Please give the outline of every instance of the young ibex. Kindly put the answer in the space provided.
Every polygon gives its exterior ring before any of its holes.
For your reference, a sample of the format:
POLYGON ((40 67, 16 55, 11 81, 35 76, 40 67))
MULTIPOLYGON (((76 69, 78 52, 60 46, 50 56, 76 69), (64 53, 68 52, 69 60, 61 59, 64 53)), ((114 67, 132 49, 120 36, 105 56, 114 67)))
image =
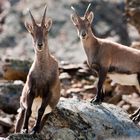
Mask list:
POLYGON ((36 24, 35 20, 30 11, 29 12, 32 20, 32 24, 26 23, 25 25, 30 34, 32 35, 34 43, 35 58, 27 77, 27 80, 23 89, 20 101, 20 111, 18 115, 17 124, 16 122, 15 132, 20 132, 22 128, 23 132, 28 133, 28 124, 30 116, 37 119, 34 126, 31 132, 33 134, 40 132, 47 118, 49 113, 54 109, 59 100, 60 96, 60 88, 59 73, 58 64, 56 60, 54 58, 49 52, 48 43, 48 38, 47 36, 50 29, 52 25, 52 19, 48 18, 46 22, 45 19, 46 11, 47 7, 46 6, 45 10, 41 24, 36 24))
MULTIPOLYGON (((74 8, 72 7, 74 14, 71 15, 71 19, 73 23, 76 27, 81 41, 87 56, 88 60, 88 65, 89 63, 90 68, 96 70, 99 76, 99 80, 97 86, 97 93, 96 97, 90 102, 96 104, 102 102, 103 100, 103 84, 105 80, 106 76, 108 76, 113 80, 118 83, 125 85, 135 85, 138 89, 140 92, 140 50, 137 50, 126 46, 103 39, 97 38, 93 33, 91 24, 93 20, 94 15, 92 11, 89 12, 89 11, 90 3, 84 15, 84 17, 80 17, 74 8)), ((138 112, 139 112, 139 119, 140 117, 140 110, 136 113, 138 116, 138 112)), ((135 119, 137 118, 132 118, 135 119)))

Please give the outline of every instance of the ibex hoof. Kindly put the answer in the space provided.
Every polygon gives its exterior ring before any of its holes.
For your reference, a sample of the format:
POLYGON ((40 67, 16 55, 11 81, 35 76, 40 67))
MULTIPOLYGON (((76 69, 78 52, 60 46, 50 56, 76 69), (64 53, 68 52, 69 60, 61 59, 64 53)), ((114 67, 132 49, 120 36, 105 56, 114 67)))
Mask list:
POLYGON ((136 116, 130 116, 130 119, 136 124, 138 124, 140 120, 140 115, 139 114, 136 116))
POLYGON ((39 133, 38 128, 34 127, 31 132, 30 134, 35 135, 33 134, 39 133))
POLYGON ((97 98, 93 99, 89 102, 95 105, 98 105, 102 103, 102 100, 97 98))
POLYGON ((22 134, 27 133, 28 133, 28 130, 26 129, 22 129, 21 132, 22 134))
POLYGON ((33 135, 37 134, 36 133, 36 131, 32 130, 30 134, 33 135))

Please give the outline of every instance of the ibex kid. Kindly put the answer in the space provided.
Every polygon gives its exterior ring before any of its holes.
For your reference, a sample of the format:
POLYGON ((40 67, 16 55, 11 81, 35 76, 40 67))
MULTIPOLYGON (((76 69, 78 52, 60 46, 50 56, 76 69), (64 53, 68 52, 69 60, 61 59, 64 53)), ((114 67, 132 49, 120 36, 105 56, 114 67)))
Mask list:
POLYGON ((60 85, 59 76, 58 63, 54 58, 49 52, 48 43, 48 38, 47 36, 50 29, 52 25, 52 19, 47 19, 47 21, 45 20, 46 12, 47 7, 46 6, 45 10, 41 24, 37 24, 35 20, 30 11, 29 12, 31 17, 32 23, 33 24, 26 23, 26 27, 30 34, 31 34, 33 39, 34 45, 35 56, 34 61, 29 71, 27 78, 27 80, 23 89, 20 101, 20 110, 15 128, 15 132, 20 132, 22 128, 24 133, 28 133, 28 127, 29 119, 31 116, 36 119, 35 125, 34 126, 31 132, 33 134, 40 132, 47 118, 49 113, 54 109, 59 100, 60 96, 60 85))
MULTIPOLYGON (((97 92, 96 97, 90 102, 96 104, 102 102, 103 100, 103 89, 102 91, 104 81, 105 81, 106 76, 108 76, 113 80, 118 83, 125 85, 135 85, 140 92, 140 50, 138 50, 116 43, 115 43, 105 39, 97 38, 93 33, 91 24, 93 20, 94 15, 92 11, 89 12, 90 3, 84 15, 84 17, 80 17, 74 8, 72 7, 74 14, 71 15, 71 19, 73 23, 76 27, 78 32, 78 36, 79 36, 85 51, 88 59, 88 63, 91 69, 93 69, 97 71, 99 76, 99 80, 97 86, 97 92)), ((133 114, 132 118, 135 122, 140 120, 140 109, 135 113, 133 114)))

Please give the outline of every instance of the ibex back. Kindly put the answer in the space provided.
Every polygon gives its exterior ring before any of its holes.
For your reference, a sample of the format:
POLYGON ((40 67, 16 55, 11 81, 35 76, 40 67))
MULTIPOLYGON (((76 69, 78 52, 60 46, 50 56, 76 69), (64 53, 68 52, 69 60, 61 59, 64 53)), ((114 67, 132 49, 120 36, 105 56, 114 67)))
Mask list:
MULTIPOLYGON (((76 27, 78 32, 78 36, 80 37, 82 43, 88 59, 88 63, 91 69, 93 69, 97 71, 99 78, 99 80, 97 86, 97 92, 96 97, 90 102, 95 104, 100 103, 103 101, 104 94, 103 93, 103 84, 107 75, 108 76, 114 81, 123 85, 135 85, 139 92, 140 90, 140 50, 137 50, 120 44, 109 41, 109 40, 97 38, 93 33, 91 24, 93 20, 94 15, 92 11, 89 12, 90 3, 84 15, 84 17, 80 17, 74 8, 72 7, 74 14, 71 15, 71 19, 73 23, 76 27)), ((140 120, 140 112, 137 120, 134 116, 133 119, 136 121, 140 120)), ((137 111, 137 116, 140 111, 137 111)))
POLYGON ((47 36, 52 24, 52 21, 49 17, 45 22, 46 8, 45 10, 41 24, 36 24, 35 20, 30 11, 29 12, 32 20, 32 24, 26 23, 26 27, 29 32, 32 36, 34 42, 34 46, 35 56, 34 61, 31 67, 27 77, 27 80, 23 89, 20 101, 20 111, 18 115, 17 121, 15 129, 15 132, 20 132, 22 128, 24 132, 28 133, 28 125, 30 116, 37 119, 36 120, 35 124, 31 132, 32 133, 40 132, 47 118, 49 113, 54 109, 58 102, 60 97, 60 88, 59 73, 58 64, 56 60, 54 58, 49 52, 48 43, 48 38, 47 36))

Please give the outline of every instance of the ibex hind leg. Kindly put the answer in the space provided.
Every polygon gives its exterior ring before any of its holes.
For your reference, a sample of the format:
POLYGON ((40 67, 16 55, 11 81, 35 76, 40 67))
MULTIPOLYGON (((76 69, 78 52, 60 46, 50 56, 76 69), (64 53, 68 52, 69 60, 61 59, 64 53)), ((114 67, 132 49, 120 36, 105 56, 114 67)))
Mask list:
POLYGON ((51 113, 44 115, 41 121, 39 132, 43 129, 44 126, 46 121, 47 121, 49 116, 51 113))
POLYGON ((22 127, 25 113, 25 108, 20 108, 20 111, 18 115, 17 121, 15 127, 15 133, 16 133, 20 132, 22 127))
POLYGON ((97 93, 94 99, 90 101, 92 102, 90 103, 97 105, 97 104, 101 104, 103 101, 104 97, 103 88, 103 84, 105 80, 107 73, 107 68, 101 67, 100 66, 99 75, 99 80, 97 86, 97 93))
POLYGON ((140 95, 140 73, 138 73, 138 77, 137 75, 139 85, 138 90, 140 95))
POLYGON ((91 103, 95 105, 101 104, 103 102, 104 98, 104 93, 102 88, 100 95, 101 96, 97 96, 97 94, 94 99, 91 100, 91 103))
MULTIPOLYGON (((130 114, 130 119, 132 119, 132 121, 135 121, 133 122, 138 123, 140 120, 140 106, 131 116, 130 114)), ((140 74, 138 74, 138 78, 139 86, 140 86, 140 74)), ((139 95, 140 93, 140 92, 139 90, 139 95)), ((140 89, 140 87, 138 88, 140 89)))
POLYGON ((140 108, 139 108, 130 116, 130 120, 131 118, 134 123, 138 123, 140 120, 140 108))

